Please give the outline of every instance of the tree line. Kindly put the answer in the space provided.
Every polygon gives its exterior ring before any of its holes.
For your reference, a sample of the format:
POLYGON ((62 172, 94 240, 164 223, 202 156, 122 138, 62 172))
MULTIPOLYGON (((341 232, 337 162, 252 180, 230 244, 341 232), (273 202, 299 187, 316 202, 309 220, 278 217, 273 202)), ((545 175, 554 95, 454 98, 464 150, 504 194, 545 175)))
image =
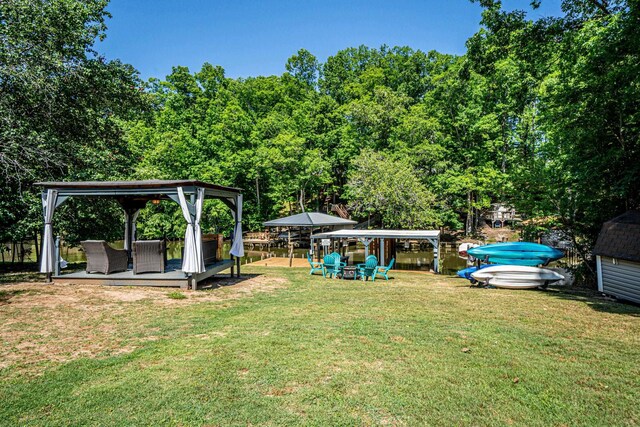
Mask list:
MULTIPOLYGON (((167 77, 141 82, 133 66, 104 58, 92 49, 95 39, 105 37, 105 0, 10 0, 0 5, 0 173, 4 174, 0 202, 0 240, 22 240, 40 233, 40 208, 33 182, 48 179, 195 179, 244 188, 246 229, 260 229, 262 221, 293 212, 324 210, 334 204, 345 205, 356 219, 376 218, 385 228, 450 228, 471 233, 481 222, 480 213, 494 202, 510 203, 527 218, 539 218, 542 225, 561 228, 587 254, 603 221, 640 203, 639 105, 640 101, 640 18, 638 1, 563 0, 563 16, 530 20, 524 11, 505 11, 499 1, 483 0, 482 28, 467 41, 467 53, 459 56, 404 47, 356 47, 340 50, 323 62, 303 48, 286 61, 284 75, 235 79, 227 77, 222 67, 206 63, 196 72, 177 65, 167 77), (73 16, 62 24, 59 16, 73 16)), ((76 201, 60 210, 57 229, 71 242, 88 237, 117 238, 121 230, 106 224, 120 223, 120 212, 113 204, 76 201)), ((176 206, 164 203, 147 207, 139 219, 142 236, 180 238, 184 225, 176 206)), ((227 209, 212 202, 206 206, 204 230, 229 232, 231 221, 227 209)))

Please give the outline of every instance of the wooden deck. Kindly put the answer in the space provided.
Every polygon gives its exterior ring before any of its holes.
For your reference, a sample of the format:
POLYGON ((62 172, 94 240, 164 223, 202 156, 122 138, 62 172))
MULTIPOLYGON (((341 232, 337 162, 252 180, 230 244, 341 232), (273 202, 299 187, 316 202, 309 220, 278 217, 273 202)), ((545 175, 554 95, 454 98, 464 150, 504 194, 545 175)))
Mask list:
POLYGON ((143 273, 134 275, 131 269, 124 272, 118 272, 107 275, 99 273, 88 273, 85 271, 80 271, 53 276, 53 282, 58 283, 81 284, 90 284, 116 286, 147 286, 170 287, 179 287, 183 289, 196 289, 198 283, 216 274, 232 269, 235 265, 234 260, 223 260, 206 266, 206 271, 189 277, 181 271, 182 259, 169 260, 165 273, 143 273))

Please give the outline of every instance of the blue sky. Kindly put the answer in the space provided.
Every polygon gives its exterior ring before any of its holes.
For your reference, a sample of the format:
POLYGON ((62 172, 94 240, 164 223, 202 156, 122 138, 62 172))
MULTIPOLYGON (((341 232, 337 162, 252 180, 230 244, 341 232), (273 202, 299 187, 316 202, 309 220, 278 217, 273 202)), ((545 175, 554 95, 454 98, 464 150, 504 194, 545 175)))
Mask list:
MULTIPOLYGON (((323 61, 339 50, 364 44, 370 47, 405 45, 425 51, 434 49, 444 53, 461 54, 465 52, 465 41, 479 29, 481 8, 468 0, 394 0, 383 1, 377 0, 301 0, 259 1, 237 0, 226 1, 210 0, 112 0, 107 9, 113 16, 108 22, 107 39, 96 44, 96 49, 110 59, 118 58, 138 69, 145 80, 151 77, 164 78, 176 64, 188 66, 191 71, 197 71, 205 61, 222 66, 230 78, 264 75, 279 75, 284 73, 286 60, 303 47, 323 61)), ((560 0, 543 0, 541 8, 528 14, 533 19, 560 14, 560 0)), ((529 0, 502 0, 505 8, 530 10, 529 0)))

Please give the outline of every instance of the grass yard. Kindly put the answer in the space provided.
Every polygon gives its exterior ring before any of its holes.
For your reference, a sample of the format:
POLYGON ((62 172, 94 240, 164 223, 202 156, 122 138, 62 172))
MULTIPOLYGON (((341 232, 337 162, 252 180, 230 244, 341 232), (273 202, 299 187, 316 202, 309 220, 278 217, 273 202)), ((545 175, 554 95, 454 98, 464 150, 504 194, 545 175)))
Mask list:
POLYGON ((16 283, 0 286, 1 351, 0 356, 0 425, 348 425, 640 425, 640 307, 607 301, 587 293, 559 291, 514 291, 471 288, 460 279, 416 273, 393 273, 394 280, 367 283, 308 277, 307 270, 251 267, 243 281, 224 279, 216 289, 194 292, 157 289, 62 286, 16 283))

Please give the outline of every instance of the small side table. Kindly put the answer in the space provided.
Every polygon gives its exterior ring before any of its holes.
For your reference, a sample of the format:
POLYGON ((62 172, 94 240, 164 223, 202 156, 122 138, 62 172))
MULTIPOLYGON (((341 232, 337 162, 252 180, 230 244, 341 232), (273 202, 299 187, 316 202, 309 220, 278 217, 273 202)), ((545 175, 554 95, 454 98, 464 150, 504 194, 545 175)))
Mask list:
POLYGON ((357 273, 358 269, 356 266, 344 266, 342 270, 342 279, 347 279, 356 280, 358 275, 357 273))

